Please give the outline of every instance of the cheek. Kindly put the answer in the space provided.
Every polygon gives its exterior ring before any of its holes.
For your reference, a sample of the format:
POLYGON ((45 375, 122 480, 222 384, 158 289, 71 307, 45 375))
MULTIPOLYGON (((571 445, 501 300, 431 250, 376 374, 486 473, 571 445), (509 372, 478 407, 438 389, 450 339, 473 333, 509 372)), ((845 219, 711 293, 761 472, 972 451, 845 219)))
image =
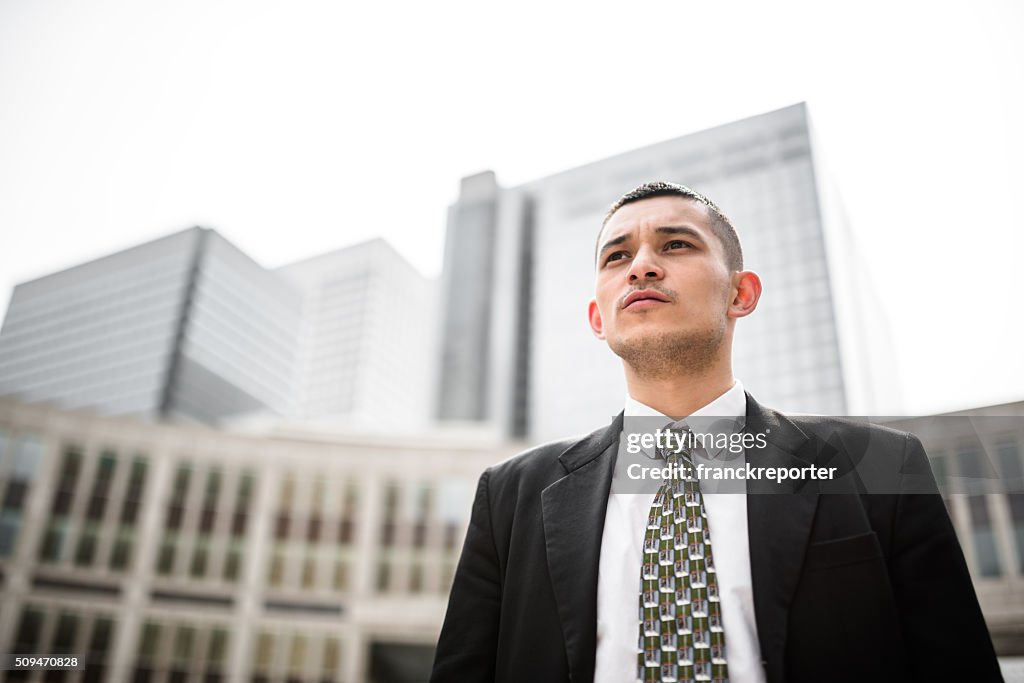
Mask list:
POLYGON ((730 306, 732 298, 732 289, 730 279, 717 272, 709 272, 698 282, 693 283, 694 287, 691 291, 701 292, 700 300, 704 303, 703 307, 708 313, 724 311, 730 306))
POLYGON ((612 293, 599 286, 595 290, 595 298, 599 310, 603 316, 611 315, 615 308, 615 299, 612 293))

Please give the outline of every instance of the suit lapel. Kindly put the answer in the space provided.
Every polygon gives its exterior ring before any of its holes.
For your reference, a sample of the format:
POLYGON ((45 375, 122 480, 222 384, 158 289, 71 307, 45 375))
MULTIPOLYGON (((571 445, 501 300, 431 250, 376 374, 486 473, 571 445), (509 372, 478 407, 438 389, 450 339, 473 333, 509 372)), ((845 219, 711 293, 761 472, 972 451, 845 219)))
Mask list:
MULTIPOLYGON (((567 473, 542 491, 542 509, 548 567, 564 638, 572 681, 592 681, 596 648, 596 600, 600 550, 609 493, 623 420, 621 414, 606 428, 595 432, 570 447, 558 459, 567 473)), ((783 680, 784 656, 788 608, 795 592, 817 504, 818 490, 814 481, 782 483, 755 479, 748 483, 747 512, 754 603, 759 643, 770 683, 783 680)), ((747 393, 746 431, 753 435, 766 434, 766 445, 746 448, 746 459, 753 467, 801 467, 813 463, 812 442, 794 423, 775 411, 762 407, 747 393)))
POLYGON ((547 562, 566 647, 571 681, 589 681, 593 679, 596 648, 596 600, 601 541, 609 493, 622 423, 621 413, 607 428, 593 433, 566 450, 558 459, 567 473, 542 491, 542 506, 547 562))
MULTIPOLYGON (((817 481, 785 481, 780 485, 774 481, 752 480, 748 482, 747 510, 752 584, 757 628, 762 657, 765 662, 768 681, 777 682, 783 680, 785 644, 789 606, 795 592, 818 501, 817 481)), ((746 460, 754 467, 807 467, 813 460, 812 443, 800 429, 784 416, 757 403, 748 392, 746 430, 751 435, 765 434, 766 446, 746 449, 746 460)))

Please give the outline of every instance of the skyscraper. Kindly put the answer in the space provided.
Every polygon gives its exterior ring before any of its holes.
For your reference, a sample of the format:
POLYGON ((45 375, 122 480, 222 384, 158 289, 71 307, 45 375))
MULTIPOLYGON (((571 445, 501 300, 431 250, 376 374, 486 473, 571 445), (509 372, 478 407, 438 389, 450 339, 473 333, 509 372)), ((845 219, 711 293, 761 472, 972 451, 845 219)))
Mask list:
POLYGON ((459 202, 449 209, 442 285, 444 318, 438 379, 437 416, 443 420, 482 421, 488 411, 488 385, 490 369, 493 288, 497 279, 494 272, 495 260, 496 213, 500 190, 492 172, 485 172, 462 179, 459 202))
POLYGON ((288 415, 304 421, 325 421, 358 428, 383 428, 389 431, 406 431, 423 428, 432 415, 433 397, 430 390, 434 377, 436 338, 434 327, 435 286, 382 239, 374 239, 282 267, 277 270, 304 298, 294 399, 288 415))
MULTIPOLYGON (((479 222, 476 252, 450 242, 470 243, 468 222, 450 225, 445 271, 458 274, 493 259, 489 273, 469 280, 446 275, 444 301, 450 302, 471 287, 490 315, 478 314, 470 321, 450 304, 443 320, 445 350, 468 339, 487 339, 486 351, 465 362, 485 366, 481 379, 454 376, 441 385, 441 404, 465 393, 484 395, 476 419, 494 424, 502 433, 545 439, 593 429, 621 410, 625 387, 618 359, 591 334, 584 312, 594 286, 593 246, 605 211, 617 197, 648 180, 666 180, 685 184, 711 197, 733 221, 744 245, 746 267, 760 273, 766 287, 757 313, 738 323, 734 353, 735 373, 760 401, 783 410, 837 414, 895 409, 895 383, 885 346, 885 326, 873 304, 869 285, 850 272, 857 255, 834 192, 824 183, 804 104, 799 104, 621 154, 512 188, 490 190, 494 226, 479 222), (491 253, 481 245, 493 242, 491 253)), ((479 193, 465 186, 450 215, 459 216, 480 204, 479 193)))
POLYGON ((283 413, 290 397, 300 297, 282 278, 264 269, 213 230, 195 227, 16 286, 0 334, 0 395, 13 395, 30 402, 44 401, 68 408, 89 408, 101 414, 192 420, 209 423, 252 413, 283 413))

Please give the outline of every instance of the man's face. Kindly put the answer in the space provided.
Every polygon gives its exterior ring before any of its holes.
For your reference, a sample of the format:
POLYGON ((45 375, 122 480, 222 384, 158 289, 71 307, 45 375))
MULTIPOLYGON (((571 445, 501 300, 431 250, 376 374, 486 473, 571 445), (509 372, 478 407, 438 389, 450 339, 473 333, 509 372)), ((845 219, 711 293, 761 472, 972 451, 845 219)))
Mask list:
POLYGON ((588 310, 591 326, 596 336, 607 341, 614 352, 626 359, 630 351, 707 343, 720 342, 727 329, 729 307, 735 293, 721 242, 711 229, 709 216, 704 205, 682 197, 660 196, 634 202, 621 207, 609 220, 599 237, 595 297, 588 310))

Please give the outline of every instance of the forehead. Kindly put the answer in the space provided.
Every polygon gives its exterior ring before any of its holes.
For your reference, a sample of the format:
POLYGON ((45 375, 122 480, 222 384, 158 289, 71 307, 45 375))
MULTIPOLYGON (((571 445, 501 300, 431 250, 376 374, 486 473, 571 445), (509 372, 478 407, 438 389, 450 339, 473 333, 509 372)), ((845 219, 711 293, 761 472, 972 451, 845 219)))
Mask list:
POLYGON ((626 233, 637 231, 641 232, 667 226, 684 226, 692 227, 700 233, 711 243, 718 243, 712 236, 708 207, 694 200, 678 196, 659 196, 641 200, 627 204, 619 209, 608 221, 601 232, 599 246, 605 241, 626 233))

